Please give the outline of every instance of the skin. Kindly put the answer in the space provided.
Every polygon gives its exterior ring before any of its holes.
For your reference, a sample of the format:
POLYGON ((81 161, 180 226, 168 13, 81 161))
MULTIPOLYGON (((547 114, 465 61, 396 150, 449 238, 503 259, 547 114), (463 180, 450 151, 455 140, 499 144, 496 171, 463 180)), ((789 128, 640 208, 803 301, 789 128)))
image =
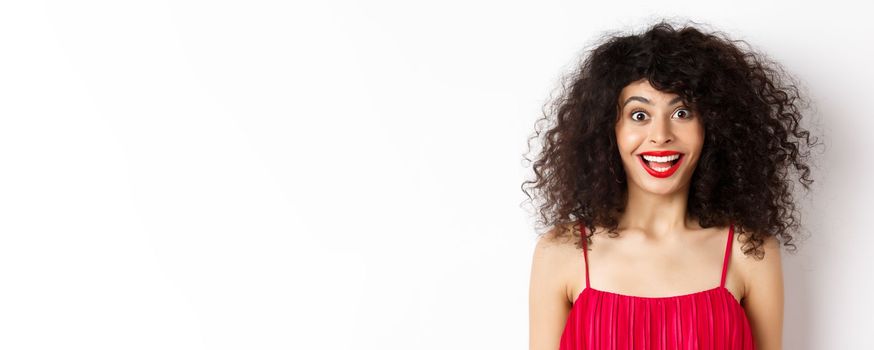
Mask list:
MULTIPOLYGON (((620 95, 615 135, 627 177, 628 191, 625 215, 619 221, 619 237, 610 238, 603 227, 597 227, 588 253, 590 288, 627 295, 661 297, 687 294, 719 287, 728 227, 703 228, 686 213, 690 181, 701 152, 704 140, 704 127, 698 115, 680 101, 676 101, 677 95, 657 91, 644 79, 625 86, 620 95), (666 179, 650 176, 636 158, 638 153, 655 150, 674 150, 685 154, 683 162, 675 173, 666 179), (650 103, 634 99, 624 104, 632 96, 642 97, 650 103)), ((568 314, 574 302, 585 287, 585 260, 569 234, 563 237, 559 234, 571 227, 555 227, 537 242, 533 257, 529 291, 529 350, 557 350, 568 314)), ((764 246, 765 256, 761 261, 745 255, 741 249, 743 243, 735 234, 725 286, 746 311, 758 350, 782 350, 783 296, 783 279, 779 243, 773 236, 766 240, 764 246)))

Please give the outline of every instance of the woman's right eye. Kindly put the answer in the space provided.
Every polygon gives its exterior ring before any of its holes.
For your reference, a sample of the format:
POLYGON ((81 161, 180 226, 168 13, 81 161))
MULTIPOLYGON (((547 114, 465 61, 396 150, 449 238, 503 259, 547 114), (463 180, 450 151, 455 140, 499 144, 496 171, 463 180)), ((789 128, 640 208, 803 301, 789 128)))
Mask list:
POLYGON ((646 115, 644 112, 640 111, 633 111, 631 115, 631 119, 635 121, 640 121, 643 119, 636 119, 635 117, 636 115, 640 115, 644 116, 643 118, 645 118, 645 114, 646 115))

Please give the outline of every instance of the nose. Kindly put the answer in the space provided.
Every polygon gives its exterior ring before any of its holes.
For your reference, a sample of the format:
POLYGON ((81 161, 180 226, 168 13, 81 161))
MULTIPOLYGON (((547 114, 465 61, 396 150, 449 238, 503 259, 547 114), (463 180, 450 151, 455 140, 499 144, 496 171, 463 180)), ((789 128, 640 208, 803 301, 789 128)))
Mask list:
POLYGON ((655 118, 654 122, 651 125, 650 133, 649 137, 651 144, 667 144, 673 141, 674 137, 671 129, 671 125, 670 118, 655 118))

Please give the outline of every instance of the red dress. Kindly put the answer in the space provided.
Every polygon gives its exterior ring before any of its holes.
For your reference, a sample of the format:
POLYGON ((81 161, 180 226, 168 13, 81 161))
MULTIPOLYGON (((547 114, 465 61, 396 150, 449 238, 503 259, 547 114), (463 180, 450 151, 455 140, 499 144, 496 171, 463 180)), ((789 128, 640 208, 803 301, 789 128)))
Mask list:
MULTIPOLYGON (((643 297, 626 295, 593 289, 589 284, 587 251, 585 238, 583 240, 583 250, 586 263, 586 287, 576 299, 568 316, 560 342, 559 350, 599 349, 621 350, 654 349, 662 350, 693 349, 756 349, 748 320, 743 308, 724 285, 734 235, 733 222, 729 228, 720 285, 714 288, 689 294, 665 297, 643 297)), ((581 237, 585 237, 585 226, 580 225, 581 237)))

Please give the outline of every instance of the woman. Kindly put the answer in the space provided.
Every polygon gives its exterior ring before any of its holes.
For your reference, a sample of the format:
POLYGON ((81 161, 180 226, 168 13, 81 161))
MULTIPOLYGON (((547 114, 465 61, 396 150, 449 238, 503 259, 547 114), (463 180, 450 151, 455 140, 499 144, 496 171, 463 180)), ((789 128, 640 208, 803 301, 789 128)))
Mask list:
POLYGON ((793 233, 797 226, 789 171, 794 168, 806 190, 812 182, 806 160, 809 154, 799 149, 817 144, 800 125, 802 100, 797 88, 779 66, 718 33, 705 33, 691 26, 676 29, 663 21, 639 35, 610 37, 589 53, 552 109, 555 120, 543 136, 543 150, 533 167, 537 179, 528 182, 541 200, 541 223, 550 229, 538 239, 533 258, 529 293, 530 343, 531 350, 578 349, 782 349, 783 298, 780 241, 794 250, 793 233))

